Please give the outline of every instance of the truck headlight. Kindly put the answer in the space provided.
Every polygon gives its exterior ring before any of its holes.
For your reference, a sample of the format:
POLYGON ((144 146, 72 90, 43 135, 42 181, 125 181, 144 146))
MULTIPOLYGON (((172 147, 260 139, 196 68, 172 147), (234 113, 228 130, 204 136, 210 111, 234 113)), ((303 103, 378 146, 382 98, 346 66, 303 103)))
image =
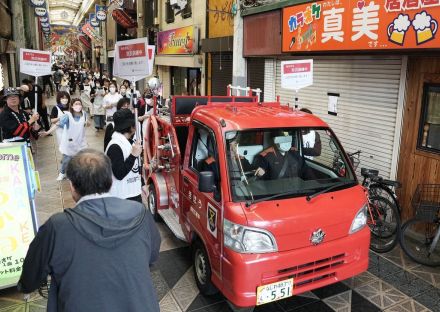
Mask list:
POLYGON ((352 222, 350 229, 349 234, 352 234, 362 229, 366 226, 367 222, 367 204, 365 204, 358 212, 352 222))
POLYGON ((267 231, 262 229, 244 226, 236 224, 224 218, 224 242, 225 246, 237 252, 242 253, 263 253, 276 252, 277 250, 276 242, 272 234, 267 231))

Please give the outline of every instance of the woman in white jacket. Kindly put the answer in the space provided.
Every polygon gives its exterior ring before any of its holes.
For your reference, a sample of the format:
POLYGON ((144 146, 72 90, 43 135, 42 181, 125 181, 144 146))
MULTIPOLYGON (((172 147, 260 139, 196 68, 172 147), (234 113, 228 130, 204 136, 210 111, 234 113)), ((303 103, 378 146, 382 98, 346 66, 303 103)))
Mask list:
POLYGON ((77 154, 81 150, 88 146, 85 134, 85 127, 88 126, 87 117, 86 113, 83 110, 83 106, 81 100, 77 98, 71 100, 70 110, 60 117, 59 122, 51 127, 49 131, 40 133, 40 135, 45 136, 53 132, 59 128, 63 129, 59 146, 59 150, 62 154, 62 158, 60 172, 57 181, 64 180, 65 176, 67 165, 71 158, 77 154))

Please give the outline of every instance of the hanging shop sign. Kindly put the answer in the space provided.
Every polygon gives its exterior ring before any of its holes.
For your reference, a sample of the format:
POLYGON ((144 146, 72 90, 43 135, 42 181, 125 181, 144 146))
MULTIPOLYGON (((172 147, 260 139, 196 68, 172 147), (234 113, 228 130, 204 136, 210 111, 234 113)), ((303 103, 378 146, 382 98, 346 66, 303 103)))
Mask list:
POLYGON ((90 23, 86 23, 82 28, 83 33, 87 35, 94 43, 98 45, 102 45, 102 38, 90 23))
POLYGON ((36 187, 39 183, 37 178, 38 174, 34 170, 32 156, 25 144, 0 143, 0 253, 1 257, 0 266, 0 289, 6 288, 16 285, 20 277, 22 269, 23 262, 30 244, 34 237, 37 230, 37 224, 34 199, 36 187))
POLYGON ((95 5, 95 9, 96 19, 99 21, 106 21, 107 17, 107 7, 103 5, 95 5))
POLYGON ((49 21, 48 17, 41 17, 39 18, 41 23, 45 23, 49 22, 49 21))
POLYGON ((283 8, 282 47, 282 52, 364 50, 413 49, 440 49, 440 37, 437 33, 440 20, 440 0, 360 0, 356 1, 322 1, 283 8))
POLYGON ((43 17, 47 16, 47 9, 43 7, 35 7, 34 11, 36 16, 43 17))
POLYGON ((35 7, 40 7, 45 6, 45 0, 29 0, 31 5, 35 7))
POLYGON ((99 27, 100 23, 99 22, 96 18, 96 14, 94 13, 90 13, 89 16, 90 24, 94 27, 99 27))
POLYGON ((91 48, 91 44, 90 43, 87 39, 87 38, 81 35, 80 37, 79 35, 79 39, 84 46, 90 49, 91 48))
POLYGON ((158 32, 157 38, 158 46, 158 55, 181 55, 196 54, 198 51, 198 28, 195 26, 189 26, 181 28, 166 31, 158 32))
POLYGON ((41 26, 44 27, 48 27, 51 25, 48 23, 41 23, 41 26))
POLYGON ((126 40, 116 42, 115 46, 114 69, 114 75, 123 79, 134 80, 136 81, 148 77, 152 69, 149 68, 149 59, 151 55, 148 50, 148 38, 138 38, 140 39, 126 40))
POLYGON ((112 16, 113 18, 118 24, 127 29, 128 28, 132 28, 137 27, 137 22, 123 9, 115 9, 114 11, 113 9, 112 16))
POLYGON ((20 49, 20 72, 26 74, 38 77, 51 74, 51 53, 47 51, 32 50, 26 49, 20 49))
POLYGON ((286 61, 281 62, 281 88, 288 89, 297 91, 313 84, 313 59, 304 60, 286 61))

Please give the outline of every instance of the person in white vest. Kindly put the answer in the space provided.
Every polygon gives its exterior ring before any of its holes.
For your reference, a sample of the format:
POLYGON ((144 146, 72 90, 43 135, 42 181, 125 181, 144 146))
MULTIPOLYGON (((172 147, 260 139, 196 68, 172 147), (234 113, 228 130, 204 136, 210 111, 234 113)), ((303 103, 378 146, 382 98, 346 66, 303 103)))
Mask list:
MULTIPOLYGON (((52 109, 50 115, 51 125, 55 124, 59 122, 61 118, 65 113, 69 111, 69 104, 71 100, 70 94, 64 91, 60 91, 57 93, 56 100, 56 104, 52 109)), ((60 145, 63 128, 57 127, 56 130, 56 137, 58 145, 60 145)))
POLYGON ((57 178, 57 182, 64 179, 66 175, 66 169, 70 159, 80 151, 88 146, 85 134, 85 127, 88 126, 87 115, 83 110, 83 106, 81 100, 77 98, 71 100, 70 110, 60 117, 59 122, 53 125, 49 131, 40 133, 42 136, 46 136, 60 128, 62 129, 61 137, 59 146, 59 150, 62 154, 60 172, 57 178))
POLYGON ((106 155, 110 158, 112 164, 113 182, 110 194, 119 198, 132 200, 142 202, 141 193, 141 181, 139 157, 142 152, 142 147, 139 142, 133 142, 132 139, 135 132, 135 115, 128 109, 120 109, 114 113, 113 117, 114 123, 114 131, 110 141, 105 151, 106 155))
MULTIPOLYGON (((313 159, 313 157, 321 155, 321 142, 319 133, 313 130, 311 131, 304 131, 302 134, 303 143, 304 149, 303 147, 303 152, 306 158, 313 159)), ((302 108, 299 110, 305 113, 312 114, 312 111, 307 108, 302 108)))

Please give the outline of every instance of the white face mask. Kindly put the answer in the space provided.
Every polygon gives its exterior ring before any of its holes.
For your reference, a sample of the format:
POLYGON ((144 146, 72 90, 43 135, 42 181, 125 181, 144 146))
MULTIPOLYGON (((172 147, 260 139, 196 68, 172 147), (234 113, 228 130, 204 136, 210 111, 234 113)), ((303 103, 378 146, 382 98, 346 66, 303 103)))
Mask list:
POLYGON ((146 98, 145 101, 147 105, 151 105, 152 101, 152 99, 150 98, 146 98))
POLYGON ((99 88, 102 86, 100 84, 96 84, 96 87, 99 88))
POLYGON ((77 106, 73 106, 73 110, 76 112, 78 112, 78 113, 82 111, 82 106, 75 105, 77 106))
POLYGON ((112 87, 110 88, 109 89, 110 93, 114 94, 116 92, 116 88, 112 87))
POLYGON ((68 99, 62 99, 60 100, 61 104, 65 105, 68 104, 68 99))
POLYGON ((120 93, 124 95, 125 93, 126 95, 126 90, 124 89, 120 89, 120 93))
POLYGON ((277 144, 278 149, 282 152, 286 152, 290 150, 292 145, 291 142, 284 142, 286 143, 281 143, 277 144))

